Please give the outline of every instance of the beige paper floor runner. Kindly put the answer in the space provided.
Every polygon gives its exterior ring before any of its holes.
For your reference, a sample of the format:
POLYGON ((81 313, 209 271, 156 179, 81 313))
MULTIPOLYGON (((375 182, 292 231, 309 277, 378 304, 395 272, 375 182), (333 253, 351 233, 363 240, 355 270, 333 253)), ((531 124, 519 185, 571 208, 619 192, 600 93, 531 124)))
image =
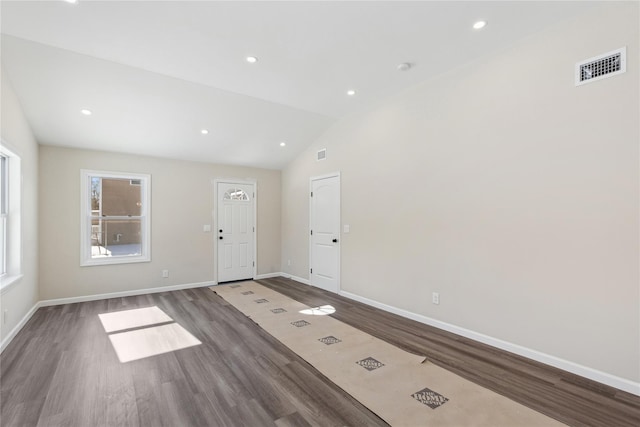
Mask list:
POLYGON ((424 357, 411 354, 328 316, 335 310, 329 306, 311 308, 252 281, 235 284, 216 286, 211 289, 316 368, 332 381, 392 426, 510 426, 558 426, 563 424, 460 377, 427 361, 424 357))

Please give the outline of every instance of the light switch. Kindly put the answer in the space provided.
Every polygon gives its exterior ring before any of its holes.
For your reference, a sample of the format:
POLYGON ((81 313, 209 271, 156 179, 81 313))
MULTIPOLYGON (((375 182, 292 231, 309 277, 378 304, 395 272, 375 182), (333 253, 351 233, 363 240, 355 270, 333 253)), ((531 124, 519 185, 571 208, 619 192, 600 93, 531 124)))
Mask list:
POLYGON ((211 232, 211 225, 209 224, 205 224, 203 227, 203 231, 206 232, 211 232))
POLYGON ((345 224, 343 227, 343 232, 345 233, 349 233, 350 231, 350 226, 349 224, 345 224))

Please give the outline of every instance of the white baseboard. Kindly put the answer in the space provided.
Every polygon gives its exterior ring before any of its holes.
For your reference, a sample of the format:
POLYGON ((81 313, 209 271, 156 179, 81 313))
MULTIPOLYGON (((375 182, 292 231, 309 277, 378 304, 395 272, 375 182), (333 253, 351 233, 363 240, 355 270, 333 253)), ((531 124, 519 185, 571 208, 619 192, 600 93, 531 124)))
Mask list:
MULTIPOLYGON (((581 365, 550 355, 444 322, 398 308, 345 291, 340 291, 339 294, 345 297, 401 316, 487 344, 492 346, 563 370, 613 387, 640 396, 640 383, 635 382, 581 365)), ((21 320, 0 343, 0 354, 4 350, 40 307, 74 303, 121 297, 140 295, 194 288, 213 286, 216 282, 213 281, 127 291, 39 301, 25 314, 21 320)), ((283 273, 270 273, 257 276, 256 279, 268 278, 282 276, 309 285, 309 280, 283 273)))
POLYGON ((75 297, 45 300, 39 301, 24 315, 22 319, 2 341, 0 344, 0 353, 4 350, 34 314, 38 308, 43 307, 75 303, 122 297, 141 295, 152 293, 156 293, 211 286, 216 285, 215 281, 204 282, 176 285, 161 287, 118 292, 103 294, 99 294, 75 297))
POLYGON ((340 291, 339 294, 346 297, 400 316, 414 320, 476 341, 540 362, 610 386, 640 396, 640 383, 635 382, 600 371, 544 353, 502 340, 467 329, 398 308, 345 291, 340 291))
POLYGON ((0 344, 0 352, 1 354, 4 350, 15 337, 19 332, 31 318, 40 306, 38 301, 23 317, 20 321, 9 333, 2 341, 0 344))
POLYGON ((276 273, 270 273, 257 275, 255 278, 255 280, 257 280, 271 278, 284 276, 284 273, 278 272, 274 272, 276 273))
POLYGON ((286 278, 294 280, 298 282, 300 282, 307 285, 311 285, 309 280, 295 276, 285 273, 281 273, 281 276, 286 278))
POLYGON ((204 282, 184 284, 161 287, 141 289, 102 294, 97 294, 84 296, 64 298, 45 300, 39 302, 41 308, 42 307, 74 303, 91 301, 114 298, 140 295, 180 290, 194 288, 212 286, 216 284, 213 280, 212 281, 204 282))

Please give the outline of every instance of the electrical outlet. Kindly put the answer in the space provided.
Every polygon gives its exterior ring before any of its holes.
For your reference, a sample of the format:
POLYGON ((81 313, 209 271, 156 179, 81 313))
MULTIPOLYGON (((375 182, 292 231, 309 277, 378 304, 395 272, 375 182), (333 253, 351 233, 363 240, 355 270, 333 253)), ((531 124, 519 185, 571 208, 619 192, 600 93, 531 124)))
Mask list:
POLYGON ((288 266, 291 266, 291 260, 288 260, 287 263, 288 266))
POLYGON ((164 278, 168 278, 169 276, 169 270, 162 270, 162 277, 164 278))
POLYGON ((439 294, 440 293, 434 292, 432 294, 432 303, 436 305, 439 305, 440 301, 439 298, 439 294))

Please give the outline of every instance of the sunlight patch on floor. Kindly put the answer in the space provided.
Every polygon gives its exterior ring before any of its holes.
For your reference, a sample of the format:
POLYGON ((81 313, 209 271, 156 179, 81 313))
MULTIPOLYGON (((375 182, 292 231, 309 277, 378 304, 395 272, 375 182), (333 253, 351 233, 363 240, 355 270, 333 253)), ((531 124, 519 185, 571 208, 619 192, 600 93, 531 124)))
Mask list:
POLYGON ((333 306, 329 305, 324 305, 322 306, 300 310, 299 313, 309 315, 321 316, 333 314, 337 311, 336 310, 333 306))
POLYGON ((150 325, 154 325, 173 321, 173 319, 156 306, 149 307, 101 314, 98 315, 106 332, 108 333, 150 325))
POLYGON ((98 316, 111 342, 120 362, 124 363, 170 352, 202 344, 201 342, 158 307, 154 306, 144 308, 99 314, 98 316))
POLYGON ((202 344, 198 339, 177 323, 173 323, 165 325, 145 328, 127 332, 112 334, 108 336, 121 363, 124 363, 178 350, 202 344))

